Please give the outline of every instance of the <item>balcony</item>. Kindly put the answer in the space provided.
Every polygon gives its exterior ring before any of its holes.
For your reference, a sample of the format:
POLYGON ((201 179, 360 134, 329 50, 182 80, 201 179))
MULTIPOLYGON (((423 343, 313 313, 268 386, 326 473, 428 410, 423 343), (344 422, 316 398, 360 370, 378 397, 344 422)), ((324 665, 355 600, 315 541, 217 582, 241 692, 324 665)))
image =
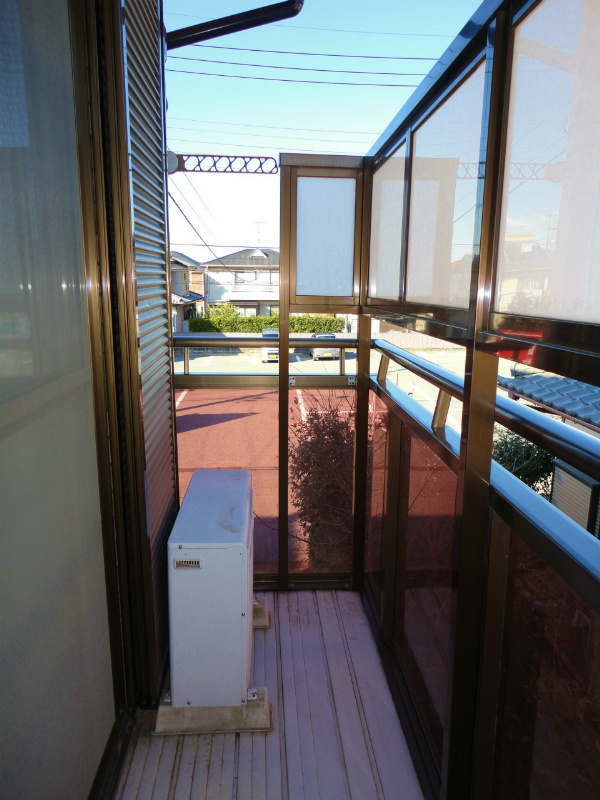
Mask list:
POLYGON ((262 363, 259 337, 171 336, 164 181, 164 71, 160 3, 53 3, 48 15, 32 14, 28 3, 10 3, 3 45, 11 70, 10 103, 0 156, 6 188, 1 221, 11 279, 2 300, 3 582, 3 790, 10 798, 85 797, 129 796, 423 797, 429 800, 595 800, 600 782, 600 448, 596 413, 578 412, 600 385, 600 325, 597 256, 600 168, 597 74, 600 16, 594 0, 489 0, 480 8, 365 157, 281 153, 281 274, 277 363, 262 363), (268 682, 277 711, 274 732, 253 735, 150 737, 151 723, 168 667, 166 541, 193 468, 249 468, 255 492, 255 586, 270 602, 275 626, 254 639, 254 675, 268 682), (338 339, 340 358, 315 363, 308 337, 290 337, 291 313, 354 315, 357 335, 338 339), (516 437, 517 451, 533 444, 554 467, 551 498, 519 478, 521 465, 496 458, 498 434, 516 437), (510 380, 522 370, 545 375, 542 401, 510 380))
MULTIPOLYGON (((275 374, 247 374, 251 349, 239 349, 219 364, 229 372, 216 374, 181 355, 188 368, 175 373, 180 489, 183 497, 193 468, 251 469, 255 500, 255 583, 267 593, 278 623, 269 635, 281 679, 273 684, 280 724, 274 733, 226 737, 184 737, 166 746, 151 739, 141 726, 121 783, 122 797, 165 771, 172 789, 180 781, 212 782, 218 772, 229 790, 233 776, 251 774, 259 787, 274 779, 260 754, 259 769, 249 752, 286 751, 288 761, 276 781, 304 775, 308 783, 293 796, 314 797, 309 776, 321 778, 319 752, 335 760, 336 780, 342 781, 328 797, 347 790, 364 796, 348 770, 355 739, 372 742, 371 767, 365 771, 383 797, 437 796, 448 732, 449 676, 456 636, 457 545, 460 533, 457 503, 460 474, 460 422, 464 397, 464 349, 422 349, 427 336, 403 337, 392 332, 370 341, 366 438, 366 480, 361 498, 356 479, 360 402, 356 380, 350 385, 344 366, 360 342, 349 337, 338 341, 345 356, 325 373, 307 355, 310 339, 288 338, 287 427, 281 427, 281 399, 275 374), (332 482, 333 510, 324 506, 318 516, 343 521, 341 538, 322 541, 319 525, 311 524, 294 484, 298 436, 312 409, 319 418, 329 417, 349 431, 350 461, 340 459, 324 480, 332 482), (400 773, 412 774, 404 757, 391 758, 400 771, 395 780, 378 761, 389 757, 389 746, 413 757, 421 788, 396 795, 400 773), (363 600, 344 589, 356 581, 355 539, 361 503, 365 503, 363 600), (311 692, 332 704, 325 718, 340 726, 340 732, 319 746, 311 692), (344 660, 331 659, 324 606, 336 608, 337 647, 344 660), (343 723, 338 715, 347 702, 337 683, 353 674, 353 716, 343 723), (310 748, 310 762, 295 761, 290 731, 310 748), (317 644, 317 653, 289 647, 288 637, 317 644), (387 730, 387 756, 370 725, 387 730), (418 343, 421 349, 409 351, 385 339, 418 343), (282 438, 288 459, 286 471, 279 470, 282 438), (347 630, 349 612, 361 631, 347 630), (354 660, 363 650, 370 655, 359 667, 354 660), (369 705, 375 696, 382 700, 377 711, 369 705), (294 682, 302 664, 302 689, 294 682)), ((598 617, 593 605, 599 571, 599 541, 495 462, 485 503, 489 544, 486 579, 495 590, 488 600, 482 646, 483 673, 476 747, 494 751, 494 780, 506 787, 531 783, 531 796, 546 796, 559 781, 565 796, 594 787, 594 739, 600 702, 598 687, 598 617), (503 721, 496 742, 488 739, 495 720, 503 721), (548 747, 554 754, 552 771, 546 763, 548 747)), ((600 477, 600 441, 510 398, 498 388, 494 424, 542 445, 548 452, 589 476, 600 477)), ((205 334, 177 334, 173 347, 198 352, 215 341, 205 334)), ((255 660, 262 671, 264 657, 255 640, 255 660)), ((255 784, 244 781, 237 790, 240 797, 255 784)), ((220 349, 226 348, 228 336, 221 336, 220 349)))
POLYGON ((364 160, 347 156, 281 155, 281 281, 278 370, 243 367, 243 349, 217 371, 184 353, 208 344, 203 338, 174 337, 173 346, 183 349, 174 374, 182 470, 206 464, 206 452, 211 466, 251 468, 256 488, 256 584, 279 598, 323 591, 360 595, 423 796, 430 798, 593 798, 600 778, 595 751, 600 736, 599 629, 600 546, 596 500, 569 517, 557 491, 549 498, 519 478, 516 462, 496 460, 495 441, 508 437, 521 450, 527 442, 581 483, 572 489, 599 493, 600 443, 589 431, 566 425, 542 409, 507 397, 497 386, 521 365, 576 382, 573 391, 586 392, 598 383, 598 316, 579 287, 592 285, 593 238, 582 196, 597 198, 597 185, 585 177, 588 161, 597 162, 597 148, 579 152, 574 142, 584 135, 578 82, 570 80, 588 40, 572 38, 573 62, 554 52, 549 19, 558 24, 551 0, 479 20, 462 34, 364 160), (308 356, 309 343, 290 337, 289 314, 321 312, 358 315, 358 339, 341 341, 342 352, 357 351, 322 374, 308 356), (545 125, 550 154, 543 165, 527 154, 545 125), (541 209, 556 222, 557 241, 519 228, 539 229, 541 209), (403 332, 430 338, 429 351, 419 353, 402 343, 403 332), (561 73, 561 112, 553 111, 549 77, 561 73), (436 355, 436 342, 458 346, 460 355, 436 355), (531 121, 531 106, 545 96, 548 107, 531 121), (210 445, 219 426, 224 447, 210 445), (579 273, 579 286, 566 278, 572 268, 579 273))
POLYGON ((152 737, 150 724, 140 725, 135 732, 114 798, 124 800, 176 797, 277 798, 376 798, 420 800, 422 795, 359 596, 353 592, 305 591, 279 594, 266 593, 273 624, 267 631, 255 631, 253 657, 255 685, 266 685, 272 702, 273 730, 268 733, 219 734, 152 737))

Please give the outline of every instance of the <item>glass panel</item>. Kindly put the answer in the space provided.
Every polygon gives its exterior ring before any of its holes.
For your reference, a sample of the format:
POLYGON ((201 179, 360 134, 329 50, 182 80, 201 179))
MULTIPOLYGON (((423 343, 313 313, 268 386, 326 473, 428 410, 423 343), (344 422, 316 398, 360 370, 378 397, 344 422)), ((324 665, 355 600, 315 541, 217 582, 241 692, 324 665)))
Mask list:
MULTIPOLYGON (((278 347, 265 341, 265 346, 261 348, 251 348, 229 347, 225 348, 195 347, 190 347, 190 374, 234 374, 238 375, 261 374, 278 375, 278 347)), ((180 360, 175 355, 175 373, 183 373, 183 353, 180 360)))
POLYGON ((353 293, 354 277, 354 241, 356 180, 351 178, 298 177, 297 185, 296 295, 352 297, 353 293))
POLYGON ((482 63, 471 75, 415 132, 413 142, 407 271, 407 300, 463 308, 468 307, 475 232, 477 177, 482 166, 479 161, 482 122, 485 63, 482 63))
MULTIPOLYGON (((73 70, 85 72, 85 64, 74 60, 71 43, 76 8, 65 0, 51 2, 0 1, 0 548, 1 625, 0 652, 2 683, 0 706, 3 796, 29 798, 87 797, 116 719, 99 483, 97 436, 91 358, 86 257, 93 261, 92 250, 86 252, 83 235, 77 128, 73 70)), ((94 164, 86 163, 81 168, 91 175, 94 164)))
POLYGON ((289 425, 289 572, 332 573, 349 573, 352 565, 353 496, 356 397, 354 390, 302 390, 289 391, 290 414, 289 425))
POLYGON ((342 366, 341 362, 344 358, 344 375, 356 375, 357 369, 357 352, 353 349, 342 349, 337 346, 335 340, 331 340, 331 345, 328 340, 318 340, 318 347, 304 348, 295 348, 290 350, 289 375, 340 375, 342 366))
POLYGON ((396 625, 395 640, 398 654, 408 677, 409 684, 434 751, 441 763, 443 731, 447 699, 448 658, 450 646, 450 614, 452 578, 454 567, 452 555, 455 543, 455 509, 457 476, 415 435, 405 428, 401 453, 401 487, 406 486, 406 473, 408 469, 408 492, 400 497, 401 520, 398 545, 396 625))
POLYGON ((173 368, 174 374, 184 374, 184 352, 185 348, 181 347, 174 347, 173 350, 173 368))
POLYGON ((277 390, 254 390, 192 389, 176 392, 176 419, 180 501, 182 501, 195 469, 247 469, 251 470, 254 508, 254 569, 257 574, 277 572, 278 566, 278 405, 277 390))
POLYGON ((404 206, 404 184, 406 145, 402 144, 395 152, 373 176, 370 255, 369 270, 369 297, 398 300, 400 292, 400 282, 403 210, 404 206))
MULTIPOLYGON (((420 333, 395 326, 385 320, 376 320, 371 326, 376 327, 381 326, 381 330, 373 332, 373 337, 381 339, 445 369, 464 377, 466 351, 464 347, 420 333)), ((433 384, 406 368, 390 360, 386 378, 432 413, 435 409, 439 391, 433 384)), ((447 417, 447 424, 457 432, 461 433, 462 417, 462 402, 452 397, 447 417)), ((381 355, 376 351, 371 351, 370 373, 377 373, 381 355)))
POLYGON ((600 738, 600 615, 517 536, 513 535, 512 571, 509 586, 509 602, 504 639, 503 668, 493 795, 495 800, 563 800, 567 798, 590 800, 597 798, 600 784, 600 760, 598 753, 600 738))
POLYGON ((385 519, 384 515, 388 469, 389 429, 390 412, 384 402, 374 393, 370 391, 369 410, 369 428, 367 484, 366 569, 381 606, 384 575, 385 519))
POLYGON ((494 308, 509 313, 599 323, 600 274, 597 264, 598 238, 600 234, 600 140, 598 136, 597 72, 600 67, 600 9, 597 3, 578 0, 546 0, 522 21, 515 30, 506 162, 504 180, 499 255, 494 308))

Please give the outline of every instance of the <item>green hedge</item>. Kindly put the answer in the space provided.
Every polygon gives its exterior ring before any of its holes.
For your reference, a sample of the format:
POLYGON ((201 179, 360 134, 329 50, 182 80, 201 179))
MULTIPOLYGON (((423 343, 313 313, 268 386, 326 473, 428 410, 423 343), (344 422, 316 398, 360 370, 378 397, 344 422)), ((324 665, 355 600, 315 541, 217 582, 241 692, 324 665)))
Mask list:
MULTIPOLYGON (((279 316, 259 316, 245 317, 237 314, 235 307, 227 305, 209 307, 207 314, 189 320, 189 332, 234 332, 261 333, 264 328, 279 328, 279 316)), ((329 315, 316 316, 300 315, 290 317, 290 333, 338 333, 344 330, 345 320, 329 315)))

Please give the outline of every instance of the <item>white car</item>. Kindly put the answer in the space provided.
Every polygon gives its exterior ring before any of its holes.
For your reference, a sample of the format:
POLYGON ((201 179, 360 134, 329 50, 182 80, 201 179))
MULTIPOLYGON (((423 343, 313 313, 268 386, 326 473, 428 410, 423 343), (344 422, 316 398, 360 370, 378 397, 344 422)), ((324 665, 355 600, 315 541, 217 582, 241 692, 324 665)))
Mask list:
POLYGON ((313 360, 318 360, 322 358, 329 358, 336 359, 340 357, 340 349, 328 344, 329 340, 335 340, 335 334, 323 333, 325 334, 313 334, 313 338, 320 340, 325 340, 322 347, 311 348, 310 352, 313 360))
MULTIPOLYGON (((262 363, 272 362, 270 361, 278 362, 278 358, 279 352, 278 347, 263 347, 261 350, 261 359, 262 363)), ((263 338, 279 339, 279 329, 263 329, 262 334, 263 338)))

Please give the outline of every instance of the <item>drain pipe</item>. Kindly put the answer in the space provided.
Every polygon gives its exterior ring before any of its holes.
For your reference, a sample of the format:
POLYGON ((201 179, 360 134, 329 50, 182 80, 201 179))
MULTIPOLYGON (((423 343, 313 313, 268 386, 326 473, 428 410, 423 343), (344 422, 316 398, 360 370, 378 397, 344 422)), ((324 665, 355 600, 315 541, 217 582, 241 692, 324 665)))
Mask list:
POLYGON ((256 9, 170 32, 166 34, 166 44, 167 50, 174 49, 237 32, 286 19, 296 16, 302 9, 304 0, 287 0, 256 9))

